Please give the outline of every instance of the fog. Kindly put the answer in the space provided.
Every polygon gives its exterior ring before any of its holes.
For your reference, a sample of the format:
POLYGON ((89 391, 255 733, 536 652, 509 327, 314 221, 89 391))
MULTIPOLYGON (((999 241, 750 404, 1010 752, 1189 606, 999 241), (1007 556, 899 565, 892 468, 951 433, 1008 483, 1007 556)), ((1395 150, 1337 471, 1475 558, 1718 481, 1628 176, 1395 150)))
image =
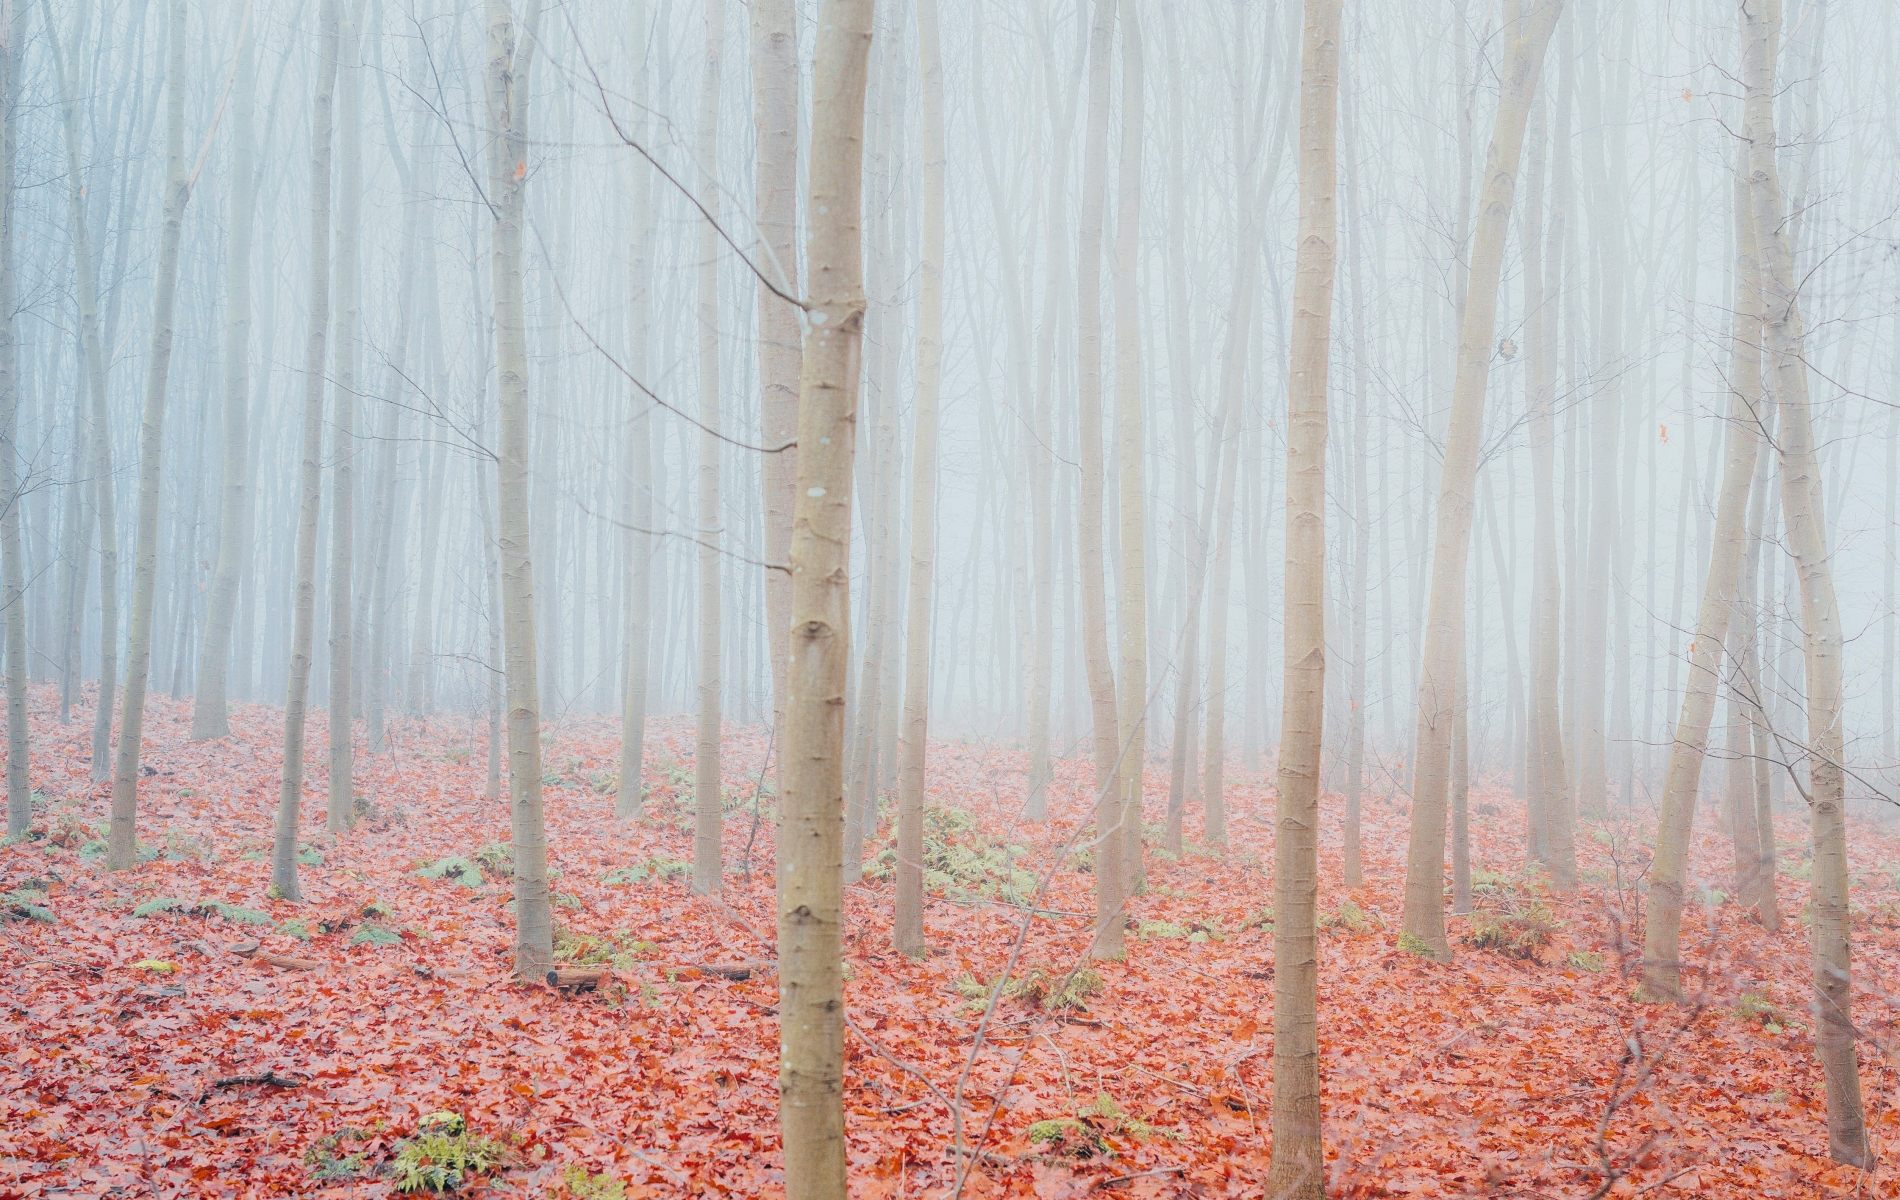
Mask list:
MULTIPOLYGON (((1900 20, 1888 4, 1786 0, 1761 87, 1775 128, 1752 127, 1738 8, 1715 0, 1333 0, 1332 76, 1305 39, 1327 0, 877 0, 858 138, 823 126, 824 30, 866 1, 17 0, 8 10, 3 474, 11 792, 84 789, 87 763, 29 786, 27 726, 89 725, 92 780, 113 773, 112 694, 123 695, 112 853, 132 853, 139 721, 148 692, 191 708, 193 739, 226 736, 226 706, 268 705, 285 732, 272 886, 296 899, 298 822, 341 832, 379 757, 434 736, 486 762, 486 796, 511 795, 518 872, 542 833, 540 738, 616 738, 619 819, 631 819, 697 724, 694 891, 720 891, 719 759, 788 793, 786 754, 829 756, 848 886, 888 792, 898 803, 895 859, 908 865, 911 814, 980 789, 1024 820, 1121 821, 1131 833, 1127 878, 1098 880, 1097 956, 1143 880, 1143 853, 1217 855, 1243 817, 1285 837, 1300 762, 1282 738, 1317 734, 1317 855, 1408 888, 1402 950, 1449 957, 1437 863, 1451 863, 1452 913, 1470 910, 1475 810, 1503 812, 1493 836, 1565 894, 1579 885, 1578 845, 1628 838, 1651 893, 1721 883, 1771 929, 1799 908, 1682 862, 1693 817, 1773 881, 1777 818, 1808 833, 1817 896, 1838 851, 1842 883, 1812 924, 1847 963, 1846 864, 1879 857, 1812 804, 1883 827, 1900 784, 1895 566, 1900 560, 1900 224, 1900 20), (843 687, 818 743, 800 725, 803 533, 820 512, 800 407, 815 394, 821 185, 844 145, 861 156, 862 346, 849 359, 843 582, 843 687), (1317 377, 1320 438, 1301 440, 1298 389, 1317 377), (304 722, 327 727, 327 763, 303 763, 304 722), (1531 65, 1526 108, 1511 116, 1518 60, 1531 65), (1303 709, 1296 678, 1323 685, 1321 711, 1303 709), (1332 170, 1303 201, 1303 161, 1332 170), (1324 307, 1299 309, 1309 270, 1324 307)), ((1653 910, 1638 965, 1648 987, 1673 994, 1677 951, 1653 910)), ((1838 1111, 1841 1036, 1821 1031, 1834 1158, 1861 1161, 1838 1111)), ((911 937, 900 864, 893 936, 907 954, 924 944, 922 908, 911 937)), ((535 976, 548 883, 516 935, 535 976)))

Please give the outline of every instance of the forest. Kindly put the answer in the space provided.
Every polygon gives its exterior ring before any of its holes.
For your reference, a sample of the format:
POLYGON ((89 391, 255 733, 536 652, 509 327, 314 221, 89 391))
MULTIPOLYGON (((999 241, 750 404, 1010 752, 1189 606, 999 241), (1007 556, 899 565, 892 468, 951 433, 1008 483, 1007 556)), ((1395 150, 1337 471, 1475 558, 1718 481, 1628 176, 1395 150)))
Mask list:
POLYGON ((0 1197, 783 1196, 788 1200, 1181 1197, 1900 1197, 1900 817, 1900 5, 1843 0, 9 0, 0 6, 0 635, 7 824, 0 850, 0 1197))

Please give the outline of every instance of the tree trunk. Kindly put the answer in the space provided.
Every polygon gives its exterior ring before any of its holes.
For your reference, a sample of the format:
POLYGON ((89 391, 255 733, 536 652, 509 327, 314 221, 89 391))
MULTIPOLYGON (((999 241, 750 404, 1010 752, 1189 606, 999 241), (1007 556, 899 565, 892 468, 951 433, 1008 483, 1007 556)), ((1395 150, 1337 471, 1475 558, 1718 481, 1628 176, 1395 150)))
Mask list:
POLYGON ((1368 484, 1370 449, 1368 419, 1369 366, 1362 259, 1366 228, 1361 207, 1362 172, 1355 151, 1357 139, 1357 106, 1348 92, 1341 123, 1344 132, 1347 173, 1345 192, 1350 241, 1348 261, 1353 378, 1352 387, 1352 545, 1350 569, 1349 706, 1346 740, 1343 880, 1348 889, 1362 884, 1361 810, 1365 771, 1368 633, 1369 565, 1372 520, 1368 484))
POLYGON ((255 76, 254 41, 247 24, 239 42, 231 101, 232 137, 228 241, 226 252, 226 304, 223 413, 224 435, 217 557, 198 660, 191 738, 222 738, 230 733, 227 713, 228 679, 233 625, 243 572, 252 556, 246 530, 246 510, 250 503, 248 456, 249 361, 251 320, 251 260, 256 174, 253 132, 255 76))
MULTIPOLYGON (((616 789, 615 817, 622 820, 639 816, 643 802, 642 774, 651 642, 651 585, 654 521, 652 407, 645 397, 635 395, 624 448, 624 513, 627 592, 624 617, 625 659, 621 715, 621 752, 616 789)), ((633 225, 628 276, 628 372, 643 384, 648 375, 651 334, 654 209, 651 167, 643 161, 633 163, 629 194, 633 225)), ((654 49, 648 40, 648 0, 635 0, 628 13, 633 54, 632 107, 633 137, 645 145, 650 86, 647 59, 654 49)))
POLYGON ((1119 958, 1122 952, 1124 896, 1122 798, 1116 787, 1119 745, 1115 681, 1108 648, 1104 538, 1104 455, 1101 394, 1102 354, 1101 272, 1106 180, 1106 156, 1110 103, 1110 59, 1117 0, 1095 0, 1089 46, 1089 108, 1085 143, 1078 260, 1078 421, 1080 476, 1078 515, 1078 560, 1081 585, 1083 650, 1092 715, 1092 740, 1097 794, 1095 859, 1097 927, 1092 953, 1097 958, 1119 958))
POLYGON ((311 670, 315 598, 315 560, 320 510, 324 375, 330 306, 333 104, 339 48, 340 0, 323 0, 320 11, 319 63, 312 112, 311 271, 305 363, 305 389, 301 439, 300 496, 295 553, 295 590, 285 712, 284 762, 272 857, 272 887, 284 900, 298 901, 297 859, 308 696, 311 670))
POLYGON ((542 772, 535 630, 535 599, 530 524, 530 411, 522 269, 522 237, 525 218, 530 80, 541 10, 539 0, 530 1, 519 48, 507 0, 487 0, 488 50, 485 84, 489 130, 489 199, 494 215, 490 258, 500 416, 496 492, 506 670, 507 735, 516 918, 514 967, 517 978, 539 980, 553 966, 552 929, 542 797, 542 772))
POLYGON ((1871 1168, 1858 1073, 1856 1037, 1851 1018, 1851 959, 1846 838, 1841 619, 1831 570, 1811 415, 1802 316, 1786 228, 1787 215, 1775 155, 1773 97, 1781 18, 1781 0, 1741 0, 1752 213, 1761 257, 1767 367, 1772 373, 1780 407, 1781 502, 1789 549, 1798 572, 1804 641, 1813 872, 1811 907, 1817 1053, 1824 1075, 1830 1155, 1837 1161, 1871 1168))
POLYGON ((1319 793, 1325 699, 1326 505, 1327 382, 1336 258, 1336 151, 1341 0, 1305 0, 1301 61, 1299 161, 1299 222, 1288 381, 1283 709, 1275 815, 1273 1128, 1267 1195, 1295 1200, 1318 1200, 1326 1194, 1319 1079, 1317 925, 1319 793))
MULTIPOLYGON (((719 457, 718 235, 710 218, 698 222, 698 319, 699 455, 697 478, 699 659, 695 783, 695 829, 692 888, 697 895, 717 894, 722 887, 721 700, 721 531, 719 457)), ((717 163, 720 80, 724 41, 724 0, 705 0, 706 49, 698 118, 697 155, 700 165, 699 205, 708 213, 718 213, 717 163)))
POLYGON ((170 0, 168 20, 167 112, 166 135, 167 171, 166 198, 156 274, 152 338, 139 443, 139 488, 136 530, 134 586, 120 739, 115 756, 107 860, 108 870, 127 870, 136 865, 136 807, 144 705, 150 668, 152 612, 157 575, 159 493, 163 426, 172 343, 183 213, 190 194, 183 148, 186 7, 183 0, 170 0))
POLYGON ((1115 297, 1121 566, 1119 622, 1121 661, 1118 759, 1124 845, 1124 878, 1131 892, 1144 886, 1142 809, 1148 701, 1146 519, 1143 456, 1146 441, 1142 409, 1141 309, 1138 285, 1139 273, 1144 91, 1142 39, 1136 0, 1119 0, 1122 31, 1122 134, 1118 172, 1115 297))
MULTIPOLYGON (((797 295, 796 210, 799 86, 794 0, 753 0, 751 30, 756 152, 755 182, 756 266, 787 295, 797 295)), ((795 441, 801 353, 796 309, 762 284, 757 289, 762 442, 773 449, 795 441)), ((791 536, 797 453, 796 448, 763 454, 760 461, 765 559, 768 564, 785 564, 791 536)), ((767 640, 771 661, 774 729, 783 728, 792 581, 787 571, 767 566, 764 576, 767 640)))
POLYGON ((926 952, 923 906, 923 831, 930 675, 932 593, 935 563, 938 401, 942 358, 945 173, 946 168, 942 65, 937 0, 917 0, 917 14, 922 81, 923 137, 922 253, 920 271, 916 393, 914 398, 910 554, 906 625, 905 678, 893 944, 899 953, 915 957, 926 952))
POLYGON ((354 479, 357 344, 359 313, 359 260, 361 194, 360 39, 353 15, 346 10, 341 19, 338 116, 339 138, 335 327, 333 343, 332 484, 329 579, 329 659, 327 831, 339 834, 353 823, 353 732, 354 670, 353 643, 354 479))
POLYGON ((802 364, 793 540, 790 549, 793 585, 777 928, 780 999, 779 1114, 788 1200, 842 1200, 846 1193, 843 1087, 842 840, 844 703, 849 664, 849 554, 856 402, 865 300, 861 256, 862 154, 867 64, 872 34, 873 0, 825 0, 820 13, 813 81, 807 248, 809 325, 802 364))
MULTIPOLYGON (((15 206, 20 86, 18 51, 22 47, 9 29, 6 43, 0 46, 0 96, 6 102, 6 116, 0 122, 0 253, 0 505, 0 554, 4 554, 4 605, 7 711, 7 826, 9 838, 24 838, 31 821, 32 796, 29 777, 28 679, 26 609, 26 573, 21 536, 22 458, 19 451, 20 364, 15 327, 15 248, 18 243, 15 206)), ((9 15, 14 31, 24 27, 23 13, 9 15)))
POLYGON ((1419 710, 1414 757, 1414 795, 1401 940, 1405 947, 1449 961, 1443 898, 1450 735, 1460 663, 1465 585, 1484 406, 1504 249, 1530 102, 1535 93, 1545 50, 1564 0, 1534 0, 1530 13, 1520 16, 1516 0, 1507 0, 1508 60, 1486 164, 1483 198, 1473 243, 1470 280, 1436 513, 1431 587, 1419 688, 1419 710))
MULTIPOLYGON (((1712 718, 1720 690, 1724 647, 1734 611, 1740 566, 1743 560, 1750 485, 1755 473, 1762 419, 1760 259, 1748 211, 1745 176, 1739 171, 1736 182, 1736 303, 1731 334, 1730 393, 1726 440, 1726 459, 1715 522, 1714 539, 1689 663, 1689 676, 1673 738, 1661 808, 1645 923, 1643 991, 1656 1000, 1672 1000, 1681 996, 1679 944, 1689 844, 1712 718)), ((1743 856, 1751 873, 1758 850, 1751 835, 1743 856)), ((1752 835, 1752 788, 1747 812, 1752 835)))

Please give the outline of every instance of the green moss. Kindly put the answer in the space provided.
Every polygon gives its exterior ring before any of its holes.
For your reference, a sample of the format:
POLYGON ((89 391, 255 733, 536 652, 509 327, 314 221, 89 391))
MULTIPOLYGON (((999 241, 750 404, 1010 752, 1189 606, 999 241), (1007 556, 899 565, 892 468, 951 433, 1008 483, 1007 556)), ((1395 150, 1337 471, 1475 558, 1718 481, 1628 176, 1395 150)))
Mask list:
POLYGON ((267 926, 273 924, 272 918, 267 914, 260 911, 233 905, 218 901, 203 901, 192 907, 191 912, 196 915, 209 916, 217 916, 234 923, 245 925, 258 925, 267 926))
POLYGON ((1343 900, 1334 912, 1321 914, 1318 919, 1318 928, 1322 930, 1355 934, 1370 932, 1381 925, 1352 900, 1343 900))
POLYGON ((514 871, 512 848, 508 843, 492 843, 476 850, 470 857, 483 875, 499 880, 512 878, 514 871))
POLYGON ((1415 934, 1409 931, 1401 931, 1398 940, 1398 949, 1402 952, 1435 960, 1437 956, 1430 944, 1415 934))
POLYGON ((1026 1132, 1030 1142, 1046 1147, 1045 1153, 1077 1158, 1088 1158, 1107 1150, 1106 1142, 1093 1130, 1075 1118, 1059 1118, 1032 1123, 1026 1132))
POLYGON ((1187 938, 1191 931, 1185 926, 1161 920, 1142 920, 1137 923, 1136 934, 1142 940, 1187 938))
POLYGON ((479 888, 484 884, 481 869, 467 857, 452 856, 443 858, 417 871, 419 877, 435 880, 448 879, 472 889, 479 888))
POLYGON ((0 920, 33 920, 45 923, 56 923, 55 914, 41 902, 46 899, 45 885, 36 880, 31 880, 12 891, 0 896, 0 920))
POLYGON ((145 918, 169 911, 184 910, 190 908, 190 902, 182 899, 170 897, 159 897, 137 905, 132 912, 132 917, 145 918))
POLYGON ((371 924, 365 924, 358 927, 349 939, 349 945, 354 946, 362 945, 379 946, 399 944, 402 940, 400 934, 383 926, 371 924))
POLYGON ((1593 973, 1601 971, 1604 965, 1604 958, 1602 954, 1594 951, 1572 951, 1566 957, 1566 965, 1574 969, 1593 973))
POLYGON ((589 1174, 582 1166, 569 1166, 563 1176, 563 1184, 568 1194, 578 1200, 625 1200, 625 1184, 605 1171, 597 1176, 589 1174))

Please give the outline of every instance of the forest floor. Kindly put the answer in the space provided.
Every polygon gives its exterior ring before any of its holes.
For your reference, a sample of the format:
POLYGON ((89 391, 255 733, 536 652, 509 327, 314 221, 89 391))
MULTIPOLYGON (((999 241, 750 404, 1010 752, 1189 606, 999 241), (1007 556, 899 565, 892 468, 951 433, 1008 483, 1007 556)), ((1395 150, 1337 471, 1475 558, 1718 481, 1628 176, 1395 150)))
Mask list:
MULTIPOLYGON (((189 704, 155 696, 148 711, 139 836, 153 860, 117 876, 99 867, 110 789, 87 782, 85 716, 62 727, 35 690, 34 785, 43 795, 33 840, 0 850, 0 893, 11 918, 0 932, 0 1196, 386 1196, 427 1115, 448 1109, 506 1150, 497 1173, 464 1181, 464 1192, 583 1197, 774 1194, 782 1188, 775 1109, 776 1037, 770 810, 754 821, 765 739, 736 729, 727 743, 726 892, 693 899, 675 865, 690 858, 690 721, 657 723, 649 742, 647 818, 617 825, 611 814, 615 732, 606 720, 572 720, 546 735, 548 837, 566 954, 614 965, 610 986, 577 996, 509 980, 509 883, 495 847, 509 836, 506 803, 485 799, 481 732, 458 718, 399 722, 388 754, 358 759, 364 818, 341 838, 322 835, 321 724, 313 721, 301 906, 268 899, 268 850, 280 768, 281 712, 240 705, 228 740, 188 742, 189 704), (703 968, 754 963, 744 980, 703 968), (310 964, 281 970, 266 953, 310 964), (247 960, 226 947, 261 941, 247 960)), ((1892 1166, 1868 1176, 1827 1162, 1821 1085, 1807 1013, 1806 925, 1797 917, 1770 937, 1721 895, 1703 891, 1685 934, 1686 958, 1703 966, 1700 1003, 1666 1008, 1633 1001, 1647 818, 1585 823, 1583 892, 1549 899, 1519 872, 1522 805, 1488 790, 1473 798, 1481 915, 1452 919, 1457 961, 1440 966, 1396 950, 1407 812, 1377 789, 1366 805, 1366 886, 1342 888, 1338 797, 1328 796, 1322 840, 1321 1047, 1330 1195, 1741 1196, 1900 1195, 1892 1166), (1471 945, 1489 930, 1521 939, 1531 959, 1471 945)), ((1151 857, 1125 960, 1082 973, 1093 878, 1070 851, 1088 803, 1085 760, 1061 763, 1048 825, 1019 819, 1024 758, 1014 749, 948 741, 932 747, 929 936, 942 952, 914 962, 888 950, 891 884, 874 880, 847 889, 847 1124, 854 1196, 949 1195, 965 1162, 964 1196, 1258 1196, 1269 1156, 1272 1045, 1271 792, 1256 773, 1233 779, 1228 852, 1151 857), (983 1003, 1019 945, 1012 977, 977 1040, 983 1003), (1005 901, 1047 876, 1033 914, 1005 901)), ((1896 1014, 1883 997, 1900 967, 1900 841, 1887 826, 1852 828, 1863 1084, 1876 1142, 1897 1162, 1896 1072, 1882 1052, 1896 1014)), ((1781 903, 1792 916, 1805 906, 1803 824, 1784 818, 1781 903)), ((1693 867, 1713 887, 1727 886, 1727 850, 1704 809, 1693 867)), ((1149 818, 1159 820, 1167 774, 1151 772, 1149 818)))

